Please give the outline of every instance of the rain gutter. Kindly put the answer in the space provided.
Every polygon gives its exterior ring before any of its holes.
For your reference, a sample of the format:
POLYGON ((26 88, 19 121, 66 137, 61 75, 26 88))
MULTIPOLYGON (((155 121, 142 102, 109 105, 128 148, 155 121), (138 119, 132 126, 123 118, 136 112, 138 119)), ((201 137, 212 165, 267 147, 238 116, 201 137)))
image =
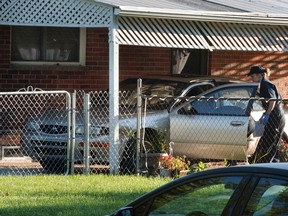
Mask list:
POLYGON ((145 17, 154 18, 171 19, 192 20, 197 21, 220 22, 242 23, 257 24, 282 25, 288 25, 288 14, 269 14, 263 13, 241 12, 227 12, 205 11, 188 10, 166 9, 153 8, 141 7, 122 6, 113 9, 116 16, 122 16, 145 17))

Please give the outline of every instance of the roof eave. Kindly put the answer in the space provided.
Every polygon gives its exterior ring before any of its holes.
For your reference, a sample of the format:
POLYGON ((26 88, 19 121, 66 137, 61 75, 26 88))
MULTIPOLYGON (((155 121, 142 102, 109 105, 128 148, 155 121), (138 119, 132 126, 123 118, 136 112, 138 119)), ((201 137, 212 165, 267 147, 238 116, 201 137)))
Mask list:
POLYGON ((185 10, 165 9, 151 8, 147 8, 124 6, 114 9, 114 14, 121 16, 146 17, 152 18, 175 19, 179 19, 201 21, 228 22, 243 23, 258 24, 281 25, 288 25, 288 14, 270 14, 258 13, 236 12, 225 12, 203 11, 185 10))

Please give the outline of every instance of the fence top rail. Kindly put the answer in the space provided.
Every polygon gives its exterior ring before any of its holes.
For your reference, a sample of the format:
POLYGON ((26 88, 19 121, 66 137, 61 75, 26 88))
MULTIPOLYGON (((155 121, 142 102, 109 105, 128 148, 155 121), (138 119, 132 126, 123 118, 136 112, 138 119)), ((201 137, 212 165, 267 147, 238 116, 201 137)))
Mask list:
POLYGON ((34 88, 26 88, 28 89, 22 88, 17 91, 11 92, 0 92, 0 95, 23 95, 40 94, 66 94, 70 96, 70 93, 67 91, 63 90, 59 90, 45 91, 38 88, 32 89, 34 88))
POLYGON ((201 97, 193 96, 188 97, 186 96, 176 96, 178 97, 173 96, 169 96, 153 95, 141 95, 142 98, 150 100, 154 98, 163 99, 173 99, 177 100, 182 99, 189 101, 188 100, 225 100, 238 100, 236 101, 243 100, 247 100, 252 101, 250 100, 257 101, 277 101, 288 102, 288 99, 282 99, 270 98, 266 98, 260 97, 262 98, 256 97, 209 97, 199 96, 201 97))

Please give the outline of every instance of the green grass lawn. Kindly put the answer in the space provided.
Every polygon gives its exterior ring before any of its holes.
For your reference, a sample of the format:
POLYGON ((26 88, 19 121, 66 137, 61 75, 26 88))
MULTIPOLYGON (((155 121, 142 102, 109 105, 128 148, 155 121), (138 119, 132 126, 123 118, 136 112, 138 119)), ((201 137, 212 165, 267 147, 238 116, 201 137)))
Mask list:
POLYGON ((101 216, 109 214, 115 211, 115 210, 131 201, 137 197, 149 191, 172 180, 168 179, 154 177, 149 178, 140 176, 122 176, 100 175, 93 175, 87 176, 83 175, 63 176, 50 176, 26 176, 22 177, 16 176, 0 176, 0 216, 20 216, 25 215, 30 216, 45 215, 62 216, 67 215, 72 216, 76 215, 81 216, 97 215, 101 216))

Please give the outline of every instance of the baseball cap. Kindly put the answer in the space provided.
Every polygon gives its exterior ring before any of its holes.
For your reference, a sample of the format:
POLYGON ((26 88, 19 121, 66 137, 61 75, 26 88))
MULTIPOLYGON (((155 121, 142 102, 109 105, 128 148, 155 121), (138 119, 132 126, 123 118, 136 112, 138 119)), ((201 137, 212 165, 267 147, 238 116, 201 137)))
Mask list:
POLYGON ((252 74, 256 74, 265 73, 266 71, 266 69, 260 66, 255 66, 251 67, 251 68, 249 72, 246 76, 251 76, 252 74))

